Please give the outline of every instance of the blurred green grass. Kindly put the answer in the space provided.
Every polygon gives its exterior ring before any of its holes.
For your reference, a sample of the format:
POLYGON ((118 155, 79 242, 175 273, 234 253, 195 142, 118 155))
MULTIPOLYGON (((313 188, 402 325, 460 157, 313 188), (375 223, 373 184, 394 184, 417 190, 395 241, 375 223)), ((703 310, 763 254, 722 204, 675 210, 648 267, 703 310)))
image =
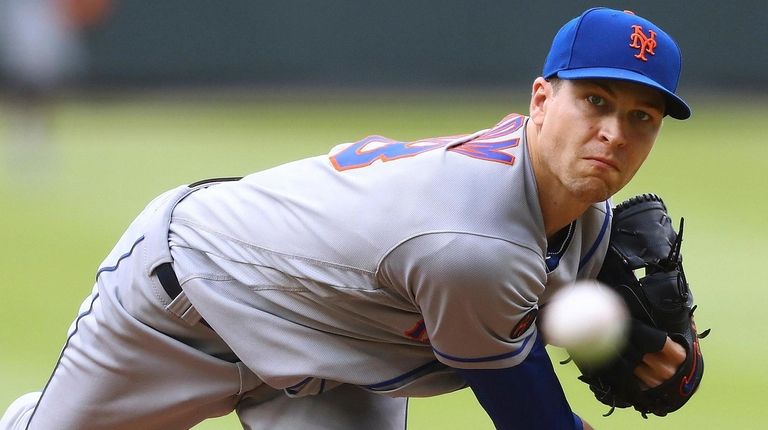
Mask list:
MULTIPOLYGON (((96 268, 127 225, 151 198, 170 187, 208 177, 241 175, 304 156, 323 154, 334 145, 377 133, 403 140, 473 131, 493 125, 508 112, 527 112, 527 101, 510 99, 500 93, 321 93, 259 94, 244 97, 171 95, 115 95, 55 101, 50 112, 51 126, 47 145, 17 146, 11 108, 5 103, 0 120, 0 400, 0 411, 22 393, 40 389, 49 375, 81 300, 89 293, 96 268)), ((768 350, 762 335, 768 321, 763 310, 768 297, 759 266, 768 257, 764 244, 768 150, 766 146, 768 103, 731 99, 701 97, 692 99, 696 112, 691 121, 666 121, 657 146, 635 180, 616 197, 616 201, 642 192, 656 192, 666 199, 673 217, 686 216, 685 262, 688 276, 697 297, 699 327, 715 329, 702 345, 706 362, 706 377, 699 392, 684 409, 666 418, 651 417, 647 422, 631 411, 620 410, 607 419, 599 416, 608 409, 595 401, 586 386, 577 381, 574 365, 555 365, 574 409, 597 428, 628 429, 647 427, 669 429, 727 428, 762 429, 768 415, 761 398, 768 381, 762 362, 768 350)), ((415 399, 410 402, 409 429, 492 429, 491 423, 467 390, 431 399, 415 399)), ((240 429, 234 415, 200 424, 199 429, 240 429)), ((562 350, 549 349, 554 361, 566 358, 562 350)))

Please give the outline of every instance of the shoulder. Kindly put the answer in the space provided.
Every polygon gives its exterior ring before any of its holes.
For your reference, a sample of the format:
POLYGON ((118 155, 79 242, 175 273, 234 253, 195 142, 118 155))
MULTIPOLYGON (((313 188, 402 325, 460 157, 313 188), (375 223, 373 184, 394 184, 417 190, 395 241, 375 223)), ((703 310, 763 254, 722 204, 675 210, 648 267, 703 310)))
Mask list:
POLYGON ((435 232, 414 237, 398 245, 387 254, 379 266, 379 274, 387 279, 389 284, 399 284, 408 289, 403 283, 411 283, 411 287, 420 284, 440 284, 441 288, 462 289, 492 289, 511 282, 520 285, 541 285, 546 276, 546 267, 541 250, 525 242, 520 242, 489 236, 459 232, 435 232))
POLYGON ((581 220, 582 227, 591 230, 600 230, 609 226, 611 221, 612 216, 611 201, 606 199, 605 201, 597 202, 589 206, 579 219, 581 220))
POLYGON ((587 210, 585 211, 585 215, 593 215, 602 216, 606 215, 610 216, 612 213, 612 204, 610 199, 602 201, 596 202, 589 206, 587 210))
POLYGON ((596 203, 590 206, 580 219, 580 223, 582 236, 582 247, 579 265, 579 271, 586 271, 589 277, 593 277, 601 265, 608 247, 610 238, 610 227, 613 215, 610 199, 605 201, 596 203))

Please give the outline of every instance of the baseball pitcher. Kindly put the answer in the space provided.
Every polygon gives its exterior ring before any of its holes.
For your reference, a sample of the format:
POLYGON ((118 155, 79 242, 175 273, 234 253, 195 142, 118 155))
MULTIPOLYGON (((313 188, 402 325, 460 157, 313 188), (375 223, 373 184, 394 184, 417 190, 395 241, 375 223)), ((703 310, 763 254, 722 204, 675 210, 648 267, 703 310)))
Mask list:
MULTIPOLYGON (((665 115, 682 120, 691 115, 687 104, 675 93, 681 58, 674 40, 650 21, 627 12, 597 7, 568 22, 555 37, 541 77, 533 81, 529 115, 510 114, 490 128, 467 134, 406 142, 375 136, 333 148, 328 154, 292 162, 241 178, 205 181, 172 189, 153 200, 129 227, 99 268, 92 293, 83 303, 50 380, 40 392, 25 395, 12 404, 0 423, 0 429, 187 429, 206 419, 236 411, 245 429, 405 429, 408 397, 434 396, 470 387, 499 429, 590 429, 571 409, 556 376, 535 323, 539 311, 554 293, 580 279, 596 278, 604 268, 615 228, 609 198, 631 180, 652 148, 665 115)), ((653 334, 643 337, 631 364, 621 368, 625 378, 644 390, 686 379, 685 401, 696 388, 702 373, 688 372, 701 351, 693 346, 690 323, 684 337, 654 318, 641 321, 653 334)), ((605 388, 614 383, 595 369, 584 369, 593 385, 605 388)), ((615 407, 629 406, 633 400, 614 396, 615 407)))

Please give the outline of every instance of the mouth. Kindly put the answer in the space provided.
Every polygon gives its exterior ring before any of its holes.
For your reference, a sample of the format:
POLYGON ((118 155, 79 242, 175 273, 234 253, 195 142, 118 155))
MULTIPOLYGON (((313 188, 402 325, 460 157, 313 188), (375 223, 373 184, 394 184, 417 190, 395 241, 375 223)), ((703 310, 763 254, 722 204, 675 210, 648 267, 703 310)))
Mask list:
POLYGON ((617 162, 609 158, 602 157, 598 156, 591 156, 583 158, 588 161, 592 164, 598 167, 603 168, 619 171, 619 168, 617 162))

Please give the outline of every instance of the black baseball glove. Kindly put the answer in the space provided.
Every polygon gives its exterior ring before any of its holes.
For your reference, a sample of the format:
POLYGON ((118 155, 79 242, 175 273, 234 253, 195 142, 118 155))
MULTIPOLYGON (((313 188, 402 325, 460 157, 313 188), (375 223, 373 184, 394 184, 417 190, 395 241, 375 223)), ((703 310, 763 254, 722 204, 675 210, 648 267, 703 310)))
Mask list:
POLYGON ((574 360, 582 373, 580 379, 588 384, 598 400, 611 407, 609 414, 616 408, 633 407, 645 417, 650 413, 663 416, 682 407, 697 389, 703 376, 704 364, 698 340, 710 331, 698 335, 693 319, 693 298, 683 270, 681 252, 683 222, 681 218, 679 233, 675 232, 663 201, 657 195, 645 194, 629 199, 614 208, 609 249, 598 280, 615 289, 625 301, 632 318, 627 343, 616 356, 597 366, 581 362, 574 355, 574 360), (687 353, 686 359, 674 376, 659 386, 647 390, 633 372, 645 353, 661 351, 667 336, 684 347, 687 353))

